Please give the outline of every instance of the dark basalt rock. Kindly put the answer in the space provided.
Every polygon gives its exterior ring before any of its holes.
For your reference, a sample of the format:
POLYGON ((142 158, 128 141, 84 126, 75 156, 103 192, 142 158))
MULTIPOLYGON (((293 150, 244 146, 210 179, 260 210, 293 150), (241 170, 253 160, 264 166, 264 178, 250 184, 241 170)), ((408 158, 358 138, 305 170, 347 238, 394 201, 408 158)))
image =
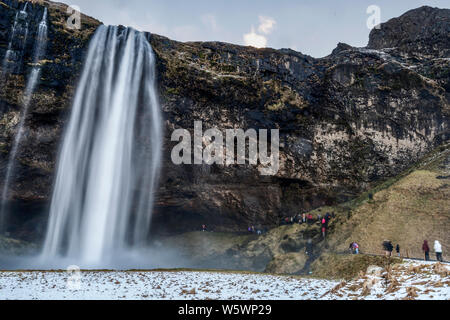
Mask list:
POLYGON ((347 44, 343 43, 338 43, 337 48, 333 50, 332 55, 336 55, 344 51, 353 50, 353 47, 347 44))
MULTIPOLYGON (((249 225, 275 226, 282 217, 347 200, 365 190, 374 183, 397 174, 448 138, 449 114, 449 60, 442 59, 447 39, 441 38, 443 28, 448 27, 449 11, 425 7, 417 9, 383 25, 381 30, 372 32, 368 48, 354 48, 341 43, 328 58, 316 59, 291 50, 258 49, 217 42, 197 42, 181 43, 153 34, 147 34, 157 57, 160 98, 165 124, 164 156, 161 183, 155 210, 153 226, 155 233, 171 233, 197 229, 205 223, 212 229, 219 231, 245 230, 249 225), (281 168, 276 176, 263 178, 253 166, 174 166, 169 156, 175 143, 170 138, 173 130, 178 128, 193 129, 196 120, 202 120, 204 129, 256 128, 280 129, 281 168), (419 32, 408 24, 416 16, 428 16, 421 25, 424 30, 419 32), (400 40, 391 36, 397 28, 404 33, 400 40), (414 48, 411 44, 420 42, 420 47, 414 48)), ((10 231, 24 238, 32 238, 41 235, 30 225, 45 225, 59 145, 90 36, 100 22, 83 15, 83 29, 72 31, 65 28, 66 6, 46 1, 49 8, 50 44, 43 66, 41 84, 34 96, 18 158, 18 164, 10 196, 17 217, 10 231)), ((0 176, 4 175, 12 140, 15 134, 30 54, 28 49, 21 71, 9 76, 5 86, 0 89, 0 176)), ((0 58, 4 57, 4 48, 9 40, 9 30, 17 8, 17 1, 0 1, 0 32, 0 58)), ((38 18, 43 7, 35 4, 29 11, 38 18)))
POLYGON ((399 17, 382 24, 380 29, 375 29, 371 32, 368 47, 373 49, 394 48, 398 48, 410 54, 433 57, 446 58, 450 58, 450 9, 439 9, 426 6, 412 10, 399 17))

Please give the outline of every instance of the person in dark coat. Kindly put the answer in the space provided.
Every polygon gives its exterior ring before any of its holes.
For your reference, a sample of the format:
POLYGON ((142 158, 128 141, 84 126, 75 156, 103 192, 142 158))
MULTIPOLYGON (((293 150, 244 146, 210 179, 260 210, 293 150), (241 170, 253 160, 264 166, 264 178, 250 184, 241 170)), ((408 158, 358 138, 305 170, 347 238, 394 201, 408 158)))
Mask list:
POLYGON ((392 241, 387 240, 383 241, 383 248, 387 257, 391 257, 393 249, 394 249, 392 243, 390 242, 392 241))
POLYGON ((353 242, 352 243, 351 242, 349 246, 349 250, 353 255, 354 253, 354 242, 353 242))
POLYGON ((396 249, 397 256, 400 257, 400 246, 401 245, 397 244, 396 249))
POLYGON ((429 254, 430 250, 428 243, 427 239, 426 241, 425 239, 424 242, 422 246, 422 249, 425 255, 425 260, 428 261, 430 260, 429 254))

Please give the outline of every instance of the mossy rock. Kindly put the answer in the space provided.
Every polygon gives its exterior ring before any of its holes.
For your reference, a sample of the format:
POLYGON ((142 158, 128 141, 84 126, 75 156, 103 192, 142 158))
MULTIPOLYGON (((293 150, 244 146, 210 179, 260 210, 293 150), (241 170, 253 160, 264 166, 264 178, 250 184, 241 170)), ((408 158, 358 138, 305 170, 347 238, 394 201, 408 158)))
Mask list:
POLYGON ((35 248, 35 246, 29 243, 23 241, 2 237, 0 235, 0 254, 13 255, 22 255, 35 248))
POLYGON ((298 252, 299 253, 289 253, 281 255, 275 256, 272 260, 267 266, 265 272, 269 273, 278 274, 295 274, 300 272, 304 267, 308 258, 307 258, 306 254, 298 252))

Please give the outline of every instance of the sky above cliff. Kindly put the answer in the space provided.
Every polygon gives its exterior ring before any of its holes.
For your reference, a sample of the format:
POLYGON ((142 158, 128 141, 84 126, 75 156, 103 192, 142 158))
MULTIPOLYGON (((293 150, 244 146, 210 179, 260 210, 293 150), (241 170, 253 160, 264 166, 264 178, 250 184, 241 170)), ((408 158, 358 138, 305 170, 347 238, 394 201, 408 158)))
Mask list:
POLYGON ((368 14, 368 8, 373 5, 378 6, 382 23, 407 11, 425 5, 442 8, 450 8, 450 0, 315 0, 195 0, 191 1, 181 0, 61 0, 66 4, 78 6, 82 12, 98 19, 107 24, 120 24, 166 36, 172 39, 182 41, 220 41, 244 45, 252 45, 257 47, 290 48, 315 57, 322 57, 330 54, 339 42, 344 42, 354 46, 367 46, 370 30, 367 25, 367 21, 371 22, 377 13, 371 7, 368 14))

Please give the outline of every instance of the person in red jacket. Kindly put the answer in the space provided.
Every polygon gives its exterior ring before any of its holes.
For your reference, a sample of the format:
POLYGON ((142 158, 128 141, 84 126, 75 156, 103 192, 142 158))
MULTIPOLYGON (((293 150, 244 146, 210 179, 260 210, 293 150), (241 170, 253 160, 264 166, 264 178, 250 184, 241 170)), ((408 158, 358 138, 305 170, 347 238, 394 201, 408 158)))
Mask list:
POLYGON ((429 255, 430 250, 427 240, 424 240, 424 242, 422 246, 422 250, 424 251, 425 255, 425 260, 428 261, 430 260, 429 255))
POLYGON ((323 238, 325 239, 327 230, 328 228, 328 223, 325 217, 323 219, 322 217, 321 224, 322 228, 321 229, 323 238))

